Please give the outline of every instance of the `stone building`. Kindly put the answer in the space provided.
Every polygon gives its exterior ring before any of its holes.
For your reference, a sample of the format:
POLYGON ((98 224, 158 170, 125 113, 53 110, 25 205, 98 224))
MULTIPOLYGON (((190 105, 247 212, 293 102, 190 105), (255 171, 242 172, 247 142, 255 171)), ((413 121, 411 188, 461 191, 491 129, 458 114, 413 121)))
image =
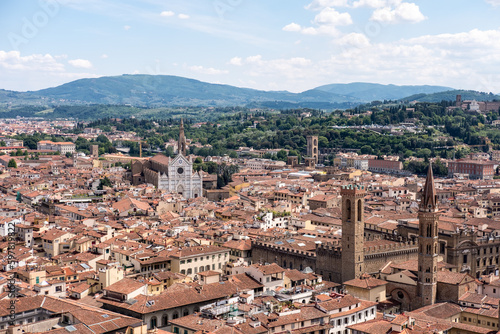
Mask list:
POLYGON ((313 158, 314 158, 314 164, 318 164, 318 136, 308 136, 306 137, 307 143, 307 147, 306 152, 308 157, 313 158))
POLYGON ((266 262, 270 263, 274 262, 286 268, 302 270, 309 267, 326 279, 338 283, 359 277, 364 273, 378 274, 381 268, 390 261, 401 262, 417 259, 417 244, 415 240, 410 240, 387 234, 373 238, 366 238, 363 233, 364 223, 364 199, 365 189, 361 186, 350 185, 341 190, 342 200, 342 222, 343 236, 342 241, 335 239, 328 243, 304 241, 298 237, 291 239, 263 239, 252 243, 252 259, 253 263, 266 262))
POLYGON ((342 240, 334 239, 330 242, 308 242, 299 236, 294 236, 294 239, 264 239, 253 242, 252 255, 253 262, 275 262, 284 267, 302 270, 308 266, 325 279, 339 283, 345 281, 348 275, 355 277, 365 272, 388 280, 387 293, 400 303, 403 310, 407 310, 441 301, 457 302, 464 293, 476 290, 476 279, 485 274, 495 273, 498 268, 500 242, 499 231, 493 228, 485 229, 481 219, 476 218, 468 221, 468 226, 458 227, 454 230, 447 228, 448 224, 439 220, 438 196, 434 184, 432 172, 430 169, 421 196, 418 219, 418 224, 410 220, 399 220, 395 234, 381 231, 374 235, 367 224, 363 238, 358 225, 364 226, 363 209, 363 191, 357 186, 349 186, 341 190, 342 200, 342 240), (359 258, 364 259, 360 268, 359 258))
POLYGON ((431 305, 435 303, 437 290, 437 273, 438 251, 438 228, 439 214, 437 204, 437 199, 432 170, 432 166, 429 165, 427 177, 420 205, 418 217, 419 219, 419 236, 418 241, 419 245, 418 262, 418 282, 417 286, 418 300, 421 306, 431 305))
POLYGON ((136 160, 132 165, 132 176, 133 184, 149 183, 154 185, 159 189, 163 189, 173 193, 177 193, 181 195, 186 199, 195 198, 203 195, 203 177, 201 172, 194 172, 192 158, 186 158, 186 140, 184 134, 184 127, 181 119, 180 131, 178 143, 178 155, 172 159, 162 154, 159 154, 147 160, 136 160))
POLYGON ((364 251, 364 216, 363 212, 364 200, 366 193, 364 186, 343 186, 341 190, 342 202, 342 264, 342 282, 358 278, 365 272, 364 268, 365 264, 364 251))

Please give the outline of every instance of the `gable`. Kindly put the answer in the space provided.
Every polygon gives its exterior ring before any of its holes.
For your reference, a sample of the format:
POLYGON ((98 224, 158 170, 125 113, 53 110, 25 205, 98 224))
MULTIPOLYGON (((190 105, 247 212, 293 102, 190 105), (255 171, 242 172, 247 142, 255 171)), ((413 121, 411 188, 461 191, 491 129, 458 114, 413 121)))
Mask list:
POLYGON ((183 156, 179 154, 170 162, 169 167, 186 167, 191 165, 191 163, 183 156))

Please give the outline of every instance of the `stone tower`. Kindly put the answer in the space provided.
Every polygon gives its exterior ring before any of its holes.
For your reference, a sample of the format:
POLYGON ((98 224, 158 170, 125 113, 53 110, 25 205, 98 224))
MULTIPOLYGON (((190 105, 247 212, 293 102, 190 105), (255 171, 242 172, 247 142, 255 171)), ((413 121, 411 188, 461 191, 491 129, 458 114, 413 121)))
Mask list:
POLYGON ((318 162, 318 136, 308 136, 306 137, 307 141, 307 156, 310 157, 314 158, 314 161, 316 165, 318 162))
POLYGON ((186 156, 186 141, 184 133, 184 128, 183 121, 181 118, 181 121, 179 129, 178 149, 178 154, 183 154, 181 155, 186 156))
POLYGON ((419 247, 418 260, 418 274, 417 291, 421 307, 434 304, 436 299, 437 287, 437 273, 438 251, 438 225, 439 217, 436 192, 433 178, 432 165, 429 164, 425 185, 422 193, 418 216, 419 220, 419 232, 418 243, 419 247))
POLYGON ((364 272, 364 216, 363 212, 364 208, 364 198, 366 193, 364 186, 356 185, 342 186, 341 192, 342 200, 342 263, 342 283, 355 278, 359 278, 364 272))

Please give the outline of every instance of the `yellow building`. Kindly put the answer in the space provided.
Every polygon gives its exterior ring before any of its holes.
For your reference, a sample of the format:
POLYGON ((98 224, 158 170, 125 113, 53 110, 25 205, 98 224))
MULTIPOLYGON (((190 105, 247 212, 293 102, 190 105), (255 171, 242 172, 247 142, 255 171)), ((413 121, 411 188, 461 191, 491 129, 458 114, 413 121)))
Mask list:
POLYGON ((377 279, 367 274, 365 274, 358 278, 354 279, 344 282, 344 286, 348 293, 352 295, 357 298, 374 302, 381 302, 386 300, 386 284, 389 282, 377 279))
POLYGON ((222 273, 230 259, 229 254, 229 249, 211 245, 207 246, 200 246, 183 248, 174 254, 171 255, 171 271, 174 272, 189 276, 192 278, 199 272, 211 270, 222 273))

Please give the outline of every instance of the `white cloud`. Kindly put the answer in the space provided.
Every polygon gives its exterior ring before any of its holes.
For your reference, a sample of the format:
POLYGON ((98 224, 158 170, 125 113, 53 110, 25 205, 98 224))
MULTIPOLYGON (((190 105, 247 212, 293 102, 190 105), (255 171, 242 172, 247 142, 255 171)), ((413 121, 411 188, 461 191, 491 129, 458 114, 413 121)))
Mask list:
POLYGON ((242 64, 242 58, 240 57, 234 57, 230 59, 229 64, 237 66, 241 66, 242 64))
POLYGON ((262 56, 260 55, 256 55, 254 56, 250 56, 246 58, 246 62, 251 63, 257 63, 261 62, 262 58, 262 56))
POLYGON ((476 29, 464 33, 429 35, 389 42, 375 43, 360 33, 349 33, 334 39, 333 43, 338 47, 327 59, 313 60, 301 57, 293 58, 278 58, 268 59, 260 55, 242 58, 241 79, 247 81, 250 76, 257 83, 249 86, 260 89, 285 89, 297 92, 333 82, 351 82, 358 81, 400 84, 417 84, 440 85, 498 93, 500 92, 500 43, 500 29, 483 31, 476 29), (280 82, 277 88, 273 86, 272 82, 280 82))
POLYGON ((303 28, 301 32, 306 35, 317 35, 319 33, 317 28, 312 27, 306 27, 308 28, 303 28))
POLYGON ((283 31, 296 32, 298 32, 302 30, 301 26, 298 24, 291 22, 293 23, 291 23, 287 25, 282 28, 283 31))
MULTIPOLYGON (((389 5, 389 1, 385 0, 360 0, 353 2, 352 7, 354 8, 363 7, 378 8, 385 7, 389 5)), ((398 3, 400 2, 399 0, 398 3)))
POLYGON ((35 54, 27 56, 21 56, 20 51, 8 51, 8 52, 0 50, 0 67, 7 70, 26 71, 34 71, 51 72, 49 71, 62 72, 64 69, 64 65, 57 62, 56 58, 49 54, 41 55, 43 54, 35 54))
MULTIPOLYGON (((427 19, 421 12, 419 6, 414 3, 401 0, 357 0, 351 2, 347 0, 314 0, 304 8, 311 10, 322 11, 314 18, 314 23, 321 25, 327 25, 335 27, 352 24, 352 19, 349 13, 339 13, 333 7, 349 7, 354 9, 362 7, 366 7, 375 9, 370 19, 374 21, 391 23, 406 22, 416 23, 427 19)), ((329 33, 333 29, 325 29, 317 26, 315 33, 329 33)), ((500 4, 500 0, 485 0, 494 5, 500 4)))
POLYGON ((390 7, 385 7, 376 9, 371 16, 371 20, 381 22, 393 23, 402 22, 408 22, 415 23, 420 22, 426 19, 424 15, 420 11, 419 6, 413 3, 401 3, 393 9, 390 7))
POLYGON ((183 13, 179 14, 178 13, 178 18, 181 19, 189 19, 190 17, 189 15, 185 14, 181 14, 183 13))
POLYGON ((346 0, 314 0, 304 8, 314 10, 320 10, 327 7, 347 7, 348 5, 348 1, 346 0))
POLYGON ((486 2, 494 6, 500 6, 500 0, 486 0, 486 2))
POLYGON ((349 13, 345 12, 344 13, 340 13, 334 9, 330 7, 323 9, 320 13, 316 15, 313 22, 319 25, 338 26, 343 26, 352 24, 352 19, 349 13))
POLYGON ((127 31, 130 30, 131 26, 127 25, 126 25, 122 28, 127 31))
POLYGON ((485 30, 474 29, 468 32, 464 32, 452 34, 425 35, 407 40, 411 43, 432 45, 434 47, 441 48, 452 47, 454 51, 461 51, 464 47, 468 47, 473 51, 483 51, 482 48, 488 48, 490 51, 495 50, 500 50, 500 46, 497 42, 500 38, 500 30, 485 30))
POLYGON ((343 46, 350 46, 358 48, 365 48, 369 46, 370 46, 370 42, 368 38, 364 34, 360 33, 353 33, 355 32, 344 35, 336 41, 337 44, 343 46))
POLYGON ((283 79, 307 78, 313 62, 309 59, 302 57, 283 58, 267 60, 260 55, 256 55, 254 56, 250 56, 242 60, 246 74, 252 77, 259 77, 266 78, 267 89, 274 89, 278 87, 270 87, 271 80, 276 80, 276 78, 283 79))
POLYGON ((76 73, 67 71, 64 64, 58 61, 65 59, 67 55, 33 54, 24 56, 18 51, 4 51, 0 50, 0 76, 2 79, 2 88, 12 90, 34 90, 58 85, 76 79, 92 77, 98 77, 93 73, 76 73))
POLYGON ((92 68, 92 64, 89 60, 81 59, 75 59, 73 60, 68 60, 68 63, 74 67, 79 68, 83 68, 87 69, 92 68))
POLYGON ((106 54, 102 54, 101 57, 103 59, 107 59, 108 57, 108 55, 106 54))
POLYGON ((196 66, 192 66, 188 68, 190 69, 190 70, 198 73, 212 75, 225 74, 230 73, 226 70, 222 70, 211 67, 196 66))
POLYGON ((353 23, 352 18, 348 12, 340 13, 331 7, 327 7, 323 9, 316 15, 313 21, 315 26, 306 27, 302 27, 298 24, 294 23, 291 23, 283 27, 282 30, 290 32, 300 32, 306 35, 314 35, 323 34, 335 36, 339 35, 339 32, 336 27, 349 25, 353 23))
POLYGON ((170 17, 175 15, 176 14, 172 11, 162 11, 160 14, 160 16, 165 17, 170 17))

